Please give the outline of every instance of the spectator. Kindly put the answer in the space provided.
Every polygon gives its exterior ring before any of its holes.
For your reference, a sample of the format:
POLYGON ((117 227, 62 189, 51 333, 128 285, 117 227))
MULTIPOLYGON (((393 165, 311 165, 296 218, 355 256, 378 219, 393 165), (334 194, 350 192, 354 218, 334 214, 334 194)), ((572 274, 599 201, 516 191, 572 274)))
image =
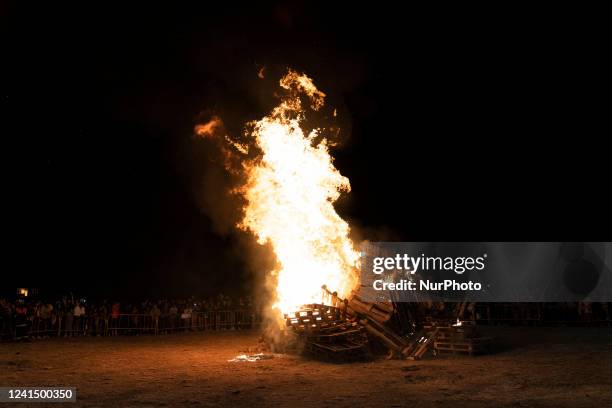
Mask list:
POLYGON ((74 319, 73 324, 73 332, 75 332, 75 335, 79 335, 83 333, 85 324, 84 323, 85 311, 85 307, 79 300, 74 307, 73 310, 74 319))
POLYGON ((30 323, 27 318, 28 309, 24 302, 21 298, 17 304, 15 308, 15 339, 18 340, 23 339, 28 337, 29 327, 30 323))
POLYGON ((183 310, 182 314, 181 315, 182 325, 185 329, 185 331, 188 331, 191 325, 192 313, 192 309, 191 307, 188 303, 187 305, 183 310))
MULTIPOLYGON (((138 308, 135 304, 131 309, 130 313, 131 315, 131 328, 137 328, 139 323, 139 312, 138 308)), ((138 335, 138 331, 136 330, 130 330, 131 335, 138 335)))
POLYGON ((100 326, 101 324, 100 330, 98 335, 108 336, 109 322, 110 314, 107 302, 108 301, 104 300, 98 311, 98 315, 100 316, 100 326))
POLYGON ((67 301, 66 306, 64 312, 64 327, 65 337, 71 336, 73 333, 73 318, 74 306, 71 301, 67 301))
POLYGON ((178 309, 176 305, 174 304, 173 303, 169 310, 169 314, 170 326, 171 331, 174 331, 175 327, 176 327, 178 314, 178 309))
POLYGON ((11 304, 4 299, 5 298, 0 298, 0 338, 5 337, 12 336, 12 317, 13 313, 11 304))
POLYGON ((39 330, 43 335, 44 337, 48 337, 48 332, 51 328, 51 315, 53 311, 53 305, 50 303, 44 303, 40 305, 39 313, 40 323, 39 330))
POLYGON ((117 333, 119 327, 120 311, 120 304, 119 302, 115 302, 112 306, 111 317, 111 335, 115 336, 119 333, 117 333))
POLYGON ((154 333, 157 335, 159 331, 159 318, 161 314, 161 312, 156 303, 154 303, 151 309, 150 314, 152 318, 152 322, 154 333))

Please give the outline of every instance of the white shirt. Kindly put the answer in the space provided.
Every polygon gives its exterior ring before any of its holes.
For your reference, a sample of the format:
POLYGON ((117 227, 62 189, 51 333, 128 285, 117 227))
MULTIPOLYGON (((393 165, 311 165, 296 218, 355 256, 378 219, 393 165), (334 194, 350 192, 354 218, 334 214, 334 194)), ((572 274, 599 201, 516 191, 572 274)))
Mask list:
POLYGON ((85 315, 85 307, 77 305, 77 306, 74 307, 73 315, 76 316, 80 316, 85 315))

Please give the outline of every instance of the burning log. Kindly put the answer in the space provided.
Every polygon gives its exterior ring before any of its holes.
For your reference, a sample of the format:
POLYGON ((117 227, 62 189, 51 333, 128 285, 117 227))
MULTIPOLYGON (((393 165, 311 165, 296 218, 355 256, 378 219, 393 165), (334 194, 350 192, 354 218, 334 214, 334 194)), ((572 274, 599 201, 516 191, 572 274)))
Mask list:
POLYGON ((338 297, 337 292, 332 292, 323 284, 322 289, 326 295, 330 296, 332 305, 341 309, 351 316, 358 316, 363 315, 379 323, 383 324, 389 321, 394 312, 393 306, 389 304, 381 302, 367 302, 360 298, 356 292, 352 291, 349 300, 344 300, 338 297))
POLYGON ((386 347, 389 351, 388 358, 400 358, 407 357, 411 350, 409 342, 384 325, 390 320, 394 312, 393 306, 382 302, 365 302, 354 290, 349 300, 343 300, 338 297, 336 292, 331 292, 326 285, 322 285, 323 292, 332 297, 332 304, 336 304, 350 317, 356 320, 367 332, 372 337, 376 339, 386 347))
POLYGON ((366 302, 354 291, 349 299, 341 299, 336 292, 331 292, 324 284, 322 288, 325 294, 330 297, 331 306, 319 304, 306 305, 296 312, 285 315, 286 326, 290 327, 301 343, 300 349, 309 354, 329 360, 351 360, 367 357, 369 349, 369 339, 378 342, 388 350, 387 358, 420 359, 432 348, 437 352, 464 352, 471 355, 487 351, 491 339, 478 336, 475 325, 470 325, 458 320, 456 324, 446 321, 427 326, 409 338, 399 335, 389 324, 395 312, 394 306, 386 303, 366 302))
POLYGON ((287 327, 291 328, 297 339, 296 349, 316 357, 337 361, 345 361, 365 358, 369 354, 368 341, 365 329, 355 321, 349 320, 341 309, 336 307, 317 304, 303 306, 299 311, 285 315, 287 327))

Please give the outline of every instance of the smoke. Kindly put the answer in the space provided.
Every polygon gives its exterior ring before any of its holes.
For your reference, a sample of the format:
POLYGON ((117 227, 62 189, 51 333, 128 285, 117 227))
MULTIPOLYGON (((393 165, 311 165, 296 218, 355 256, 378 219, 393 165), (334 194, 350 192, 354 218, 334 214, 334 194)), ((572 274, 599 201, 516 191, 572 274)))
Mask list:
POLYGON ((238 133, 239 137, 232 136, 222 117, 237 117, 229 111, 222 114, 217 111, 205 110, 198 117, 194 129, 192 178, 194 198, 202 212, 210 219, 214 232, 226 238, 229 246, 228 250, 232 258, 242 260, 249 283, 248 291, 253 291, 255 307, 263 313, 263 317, 267 320, 265 327, 273 327, 268 310, 274 287, 268 272, 276 268, 276 259, 270 246, 258 244, 253 235, 237 227, 244 215, 245 200, 243 195, 235 193, 245 182, 246 175, 241 171, 242 161, 259 154, 240 137, 245 129, 232 129, 232 133, 238 133))
POLYGON ((350 238, 356 243, 360 243, 360 244, 371 241, 376 242, 388 242, 401 241, 401 237, 391 228, 387 226, 379 226, 375 227, 363 226, 357 221, 349 220, 351 228, 350 238))
POLYGON ((196 161, 199 175, 195 180, 194 194, 201 210, 210 218, 214 231, 230 240, 232 246, 230 250, 233 257, 244 260, 247 274, 253 277, 251 290, 253 290, 255 304, 263 319, 264 336, 269 344, 279 348, 284 343, 283 334, 279 327, 278 315, 269 307, 275 289, 276 281, 269 271, 277 269, 277 261, 270 244, 260 245, 252 234, 237 227, 244 215, 245 200, 243 195, 235 193, 237 189, 245 183, 245 174, 240 171, 241 162, 252 148, 229 135, 223 121, 219 115, 207 111, 199 115, 199 123, 193 128, 196 138, 196 161))
MULTIPOLYGON (((196 139, 196 162, 200 176, 196 178, 196 198, 202 210, 211 220, 214 229, 218 234, 229 237, 235 245, 233 252, 244 260, 249 273, 255 277, 254 281, 256 298, 266 320, 267 335, 275 343, 282 342, 282 331, 278 330, 279 314, 273 311, 269 302, 277 286, 276 276, 269 272, 280 270, 270 245, 261 245, 257 243, 253 234, 245 231, 247 227, 237 228, 245 217, 245 210, 247 204, 260 201, 246 202, 244 192, 248 173, 244 168, 250 168, 261 159, 262 153, 256 145, 254 138, 248 136, 257 124, 251 121, 238 119, 235 113, 212 109, 201 113, 194 128, 196 139), (237 129, 237 124, 247 123, 246 128, 237 129)), ((336 108, 322 110, 324 94, 316 88, 308 77, 290 71, 273 89, 277 89, 275 110, 268 109, 266 113, 274 112, 270 115, 300 115, 300 126, 306 134, 310 134, 310 130, 317 129, 311 141, 316 147, 324 137, 327 144, 333 146, 339 143, 338 112, 336 108), (304 121, 301 115, 301 106, 310 106, 312 110, 304 121), (282 97, 286 93, 291 97, 282 97)), ((258 77, 264 82, 263 70, 258 77)))
POLYGON ((234 232, 234 227, 241 217, 241 209, 244 205, 244 198, 231 192, 243 181, 241 175, 235 172, 227 171, 230 158, 229 153, 222 142, 226 131, 222 120, 217 115, 205 113, 200 116, 208 119, 195 126, 195 134, 201 138, 201 142, 196 144, 197 150, 198 176, 195 181, 195 198, 203 212, 209 217, 216 233, 226 236, 234 232))

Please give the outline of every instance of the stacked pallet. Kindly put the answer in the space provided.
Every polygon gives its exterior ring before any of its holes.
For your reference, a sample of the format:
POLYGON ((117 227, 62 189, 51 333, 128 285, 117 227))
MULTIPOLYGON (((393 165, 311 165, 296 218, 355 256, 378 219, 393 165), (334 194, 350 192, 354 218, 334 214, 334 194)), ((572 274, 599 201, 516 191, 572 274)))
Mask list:
POLYGON ((484 337, 479 334, 475 325, 462 323, 443 327, 436 327, 436 333, 435 340, 433 344, 435 351, 439 353, 466 354, 471 356, 477 354, 483 354, 490 351, 491 341, 491 337, 484 337))
POLYGON ((332 327, 346 321, 341 310, 335 307, 318 304, 312 304, 310 305, 305 305, 299 310, 289 314, 285 314, 286 325, 298 333, 311 332, 316 332, 322 329, 332 327))
POLYGON ((349 320, 341 310, 335 307, 317 304, 303 306, 299 311, 286 315, 286 324, 296 336, 296 347, 306 354, 331 361, 347 361, 365 359, 368 355, 369 351, 367 334, 364 328, 356 322, 349 320))

